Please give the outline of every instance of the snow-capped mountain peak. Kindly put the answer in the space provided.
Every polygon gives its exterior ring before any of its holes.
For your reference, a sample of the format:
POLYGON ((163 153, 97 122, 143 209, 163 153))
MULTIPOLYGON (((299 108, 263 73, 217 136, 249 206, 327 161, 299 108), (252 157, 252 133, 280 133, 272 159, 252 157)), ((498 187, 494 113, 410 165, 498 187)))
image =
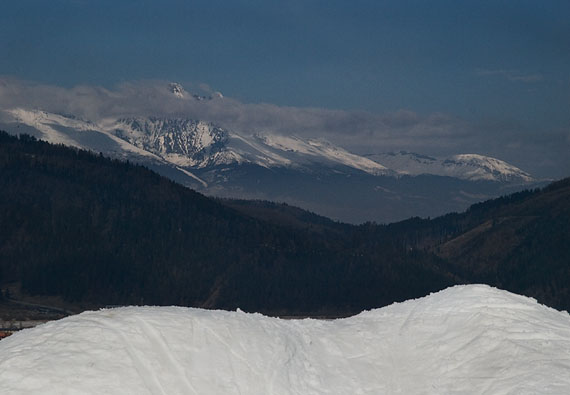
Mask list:
POLYGON ((168 90, 171 94, 180 99, 185 99, 192 98, 198 101, 207 101, 215 99, 223 99, 223 94, 217 91, 212 93, 210 96, 206 96, 197 94, 192 94, 186 91, 182 85, 176 82, 168 83, 168 90))
POLYGON ((229 136, 226 131, 207 122, 185 119, 178 119, 149 117, 147 118, 128 118, 120 119, 112 126, 112 133, 116 136, 139 148, 157 155, 161 157, 168 162, 179 166, 196 167, 200 168, 208 165, 212 160, 212 156, 221 151, 227 142, 229 136))
POLYGON ((364 156, 381 164, 403 175, 416 175, 427 174, 452 177, 474 181, 480 181, 484 180, 488 181, 505 182, 526 183, 536 181, 531 175, 516 167, 498 159, 477 154, 463 154, 455 155, 445 158, 438 158, 405 151, 376 154, 369 154, 364 156))
POLYGON ((476 154, 458 154, 444 160, 442 165, 452 168, 463 168, 467 171, 463 172, 468 178, 475 179, 482 179, 502 181, 507 181, 518 180, 526 182, 531 182, 535 180, 527 173, 516 167, 498 159, 476 154))
POLYGON ((315 164, 331 168, 342 168, 365 172, 373 175, 388 174, 390 170, 371 160, 354 154, 323 140, 302 139, 296 136, 286 136, 271 134, 262 134, 246 135, 228 131, 206 122, 184 119, 147 117, 149 118, 127 118, 118 120, 113 126, 111 133, 135 146, 153 153, 178 166, 201 168, 209 166, 250 163, 267 168, 278 167, 291 167, 308 171, 315 164))

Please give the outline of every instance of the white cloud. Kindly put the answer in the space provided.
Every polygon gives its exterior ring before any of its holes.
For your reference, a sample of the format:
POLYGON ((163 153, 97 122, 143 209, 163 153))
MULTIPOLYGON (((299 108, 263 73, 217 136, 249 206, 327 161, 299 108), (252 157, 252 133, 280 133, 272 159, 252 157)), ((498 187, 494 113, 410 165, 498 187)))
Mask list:
POLYGON ((146 81, 127 83, 121 85, 112 90, 100 87, 82 85, 67 89, 55 86, 36 84, 10 79, 0 79, 0 108, 25 107, 41 108, 47 111, 63 113, 71 113, 96 122, 100 118, 145 115, 162 115, 186 117, 206 120, 237 131, 254 133, 261 131, 316 136, 348 135, 353 137, 360 136, 372 136, 388 138, 398 137, 447 136, 454 133, 453 126, 457 121, 453 117, 443 114, 434 114, 422 116, 412 111, 404 110, 380 115, 362 111, 349 111, 314 108, 286 107, 263 103, 253 104, 240 102, 230 98, 216 98, 206 101, 198 101, 191 98, 181 99, 171 94, 168 88, 168 83, 163 81, 146 81))

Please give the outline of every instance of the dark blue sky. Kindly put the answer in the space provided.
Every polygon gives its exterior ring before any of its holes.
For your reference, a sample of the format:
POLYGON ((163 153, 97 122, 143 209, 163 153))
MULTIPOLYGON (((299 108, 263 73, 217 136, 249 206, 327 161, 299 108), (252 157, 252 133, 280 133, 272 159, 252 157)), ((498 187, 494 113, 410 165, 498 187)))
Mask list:
POLYGON ((405 0, 340 1, 168 0, 98 0, 4 0, 0 14, 0 75, 67 87, 84 84, 112 87, 124 82, 151 79, 178 81, 189 87, 203 83, 241 102, 367 111, 380 114, 405 109, 425 115, 438 112, 450 114, 480 125, 520 125, 529 133, 560 133, 570 127, 570 0, 509 1, 405 0))
POLYGON ((529 108, 531 103, 568 99, 570 55, 570 2, 566 1, 286 1, 150 1, 146 0, 96 1, 65 0, 35 1, 3 1, 0 23, 2 57, 0 72, 31 80, 69 86, 88 83, 110 86, 118 82, 142 79, 161 79, 208 84, 230 96, 247 101, 288 105, 362 109, 380 111, 408 108, 427 111, 453 111, 467 114, 490 111, 497 106, 516 113, 518 107, 529 108), (536 75, 541 81, 513 81, 500 74, 481 74, 486 71, 514 72, 524 76, 536 75))

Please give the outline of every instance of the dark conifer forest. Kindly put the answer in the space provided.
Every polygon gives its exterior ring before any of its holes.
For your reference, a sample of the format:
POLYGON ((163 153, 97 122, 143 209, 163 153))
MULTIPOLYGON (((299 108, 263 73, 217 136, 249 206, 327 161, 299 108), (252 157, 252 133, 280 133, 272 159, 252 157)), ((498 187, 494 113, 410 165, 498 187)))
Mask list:
POLYGON ((526 191, 479 204, 460 214, 451 214, 431 220, 415 218, 390 225, 369 223, 358 226, 341 224, 290 206, 266 202, 213 200, 175 183, 141 166, 108 158, 89 152, 43 142, 25 135, 18 138, 0 132, 0 286, 18 281, 25 293, 32 295, 60 295, 67 301, 97 306, 135 304, 178 305, 256 311, 272 314, 345 315, 411 298, 419 297, 457 283, 483 282, 533 297, 556 308, 569 309, 570 302, 570 178, 560 181, 540 190, 526 191))

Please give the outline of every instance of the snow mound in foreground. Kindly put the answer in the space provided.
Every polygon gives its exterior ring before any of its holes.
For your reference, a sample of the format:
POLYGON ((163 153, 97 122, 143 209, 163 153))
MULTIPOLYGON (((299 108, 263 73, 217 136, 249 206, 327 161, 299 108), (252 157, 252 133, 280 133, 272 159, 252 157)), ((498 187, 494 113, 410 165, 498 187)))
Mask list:
POLYGON ((177 307, 130 307, 88 312, 18 333, 0 342, 0 393, 7 394, 341 394, 555 394, 570 393, 570 315, 537 304, 534 300, 482 285, 454 287, 426 297, 362 313, 354 317, 332 321, 314 320, 284 320, 240 312, 211 311, 177 307))

